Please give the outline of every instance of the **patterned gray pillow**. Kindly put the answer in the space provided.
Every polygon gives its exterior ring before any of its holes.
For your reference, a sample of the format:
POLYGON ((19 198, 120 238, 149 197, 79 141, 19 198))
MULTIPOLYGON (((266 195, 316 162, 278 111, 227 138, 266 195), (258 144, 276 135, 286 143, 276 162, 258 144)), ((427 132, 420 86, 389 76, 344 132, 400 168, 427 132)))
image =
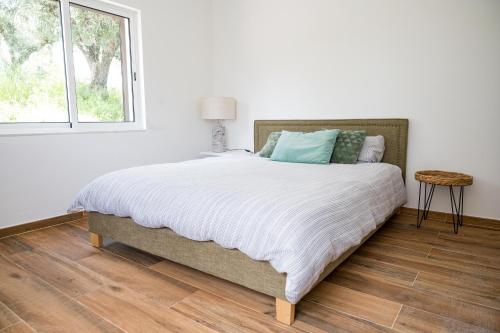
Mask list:
POLYGON ((266 144, 264 145, 258 154, 260 155, 258 156, 269 158, 272 154, 277 143, 281 135, 281 132, 272 132, 268 137, 266 144))
POLYGON ((331 160, 333 163, 352 164, 356 163, 363 144, 366 136, 366 131, 354 131, 342 130, 338 136, 335 144, 334 149, 331 160))

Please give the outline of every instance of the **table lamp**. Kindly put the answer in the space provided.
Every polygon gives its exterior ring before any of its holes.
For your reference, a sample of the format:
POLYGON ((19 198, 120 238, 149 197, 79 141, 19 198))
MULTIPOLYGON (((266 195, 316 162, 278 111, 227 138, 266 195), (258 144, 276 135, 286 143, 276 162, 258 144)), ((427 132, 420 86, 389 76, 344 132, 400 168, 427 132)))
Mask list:
POLYGON ((201 99, 201 117, 204 119, 217 121, 212 130, 212 152, 225 152, 225 128, 222 124, 222 120, 227 120, 236 119, 236 99, 229 97, 206 97, 201 99))

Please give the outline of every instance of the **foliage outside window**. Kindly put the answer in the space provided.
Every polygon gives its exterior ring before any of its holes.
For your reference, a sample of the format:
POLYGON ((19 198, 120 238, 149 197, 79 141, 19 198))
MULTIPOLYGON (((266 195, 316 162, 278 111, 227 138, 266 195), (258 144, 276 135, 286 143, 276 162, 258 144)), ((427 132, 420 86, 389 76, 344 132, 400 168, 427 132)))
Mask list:
POLYGON ((136 78, 137 39, 136 12, 93 0, 70 1, 66 0, 0 0, 0 132, 5 124, 9 129, 21 124, 44 125, 52 124, 75 128, 105 128, 106 124, 116 124, 108 129, 114 129, 134 123, 142 128, 140 93, 136 78))

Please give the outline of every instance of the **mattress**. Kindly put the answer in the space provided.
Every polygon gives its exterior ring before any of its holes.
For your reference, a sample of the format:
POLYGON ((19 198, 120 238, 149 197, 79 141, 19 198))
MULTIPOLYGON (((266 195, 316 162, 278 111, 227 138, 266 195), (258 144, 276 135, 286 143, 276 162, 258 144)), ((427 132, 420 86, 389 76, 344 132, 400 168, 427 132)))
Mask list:
POLYGON ((289 302, 296 303, 310 290, 327 264, 334 260, 351 247, 355 246, 395 209, 406 202, 406 194, 400 169, 396 166, 383 163, 368 163, 352 165, 331 164, 321 165, 275 162, 268 159, 251 156, 232 156, 146 166, 115 171, 97 178, 82 189, 70 209, 81 209, 131 218, 140 225, 152 228, 168 227, 177 234, 196 241, 213 241, 225 248, 238 249, 253 259, 268 261, 277 272, 287 274, 285 296, 289 302))

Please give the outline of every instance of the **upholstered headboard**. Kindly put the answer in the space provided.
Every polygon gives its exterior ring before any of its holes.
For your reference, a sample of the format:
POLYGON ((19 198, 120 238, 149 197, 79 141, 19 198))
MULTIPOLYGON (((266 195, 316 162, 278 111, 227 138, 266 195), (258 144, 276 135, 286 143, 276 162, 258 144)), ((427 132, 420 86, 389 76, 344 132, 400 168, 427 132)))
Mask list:
POLYGON ((269 135, 272 132, 284 130, 309 132, 324 129, 331 129, 335 128, 349 130, 365 130, 368 135, 383 135, 385 140, 385 153, 382 161, 399 166, 403 174, 403 180, 405 178, 408 129, 408 119, 347 119, 345 120, 256 120, 254 123, 254 151, 256 152, 260 150, 266 142, 269 135))

